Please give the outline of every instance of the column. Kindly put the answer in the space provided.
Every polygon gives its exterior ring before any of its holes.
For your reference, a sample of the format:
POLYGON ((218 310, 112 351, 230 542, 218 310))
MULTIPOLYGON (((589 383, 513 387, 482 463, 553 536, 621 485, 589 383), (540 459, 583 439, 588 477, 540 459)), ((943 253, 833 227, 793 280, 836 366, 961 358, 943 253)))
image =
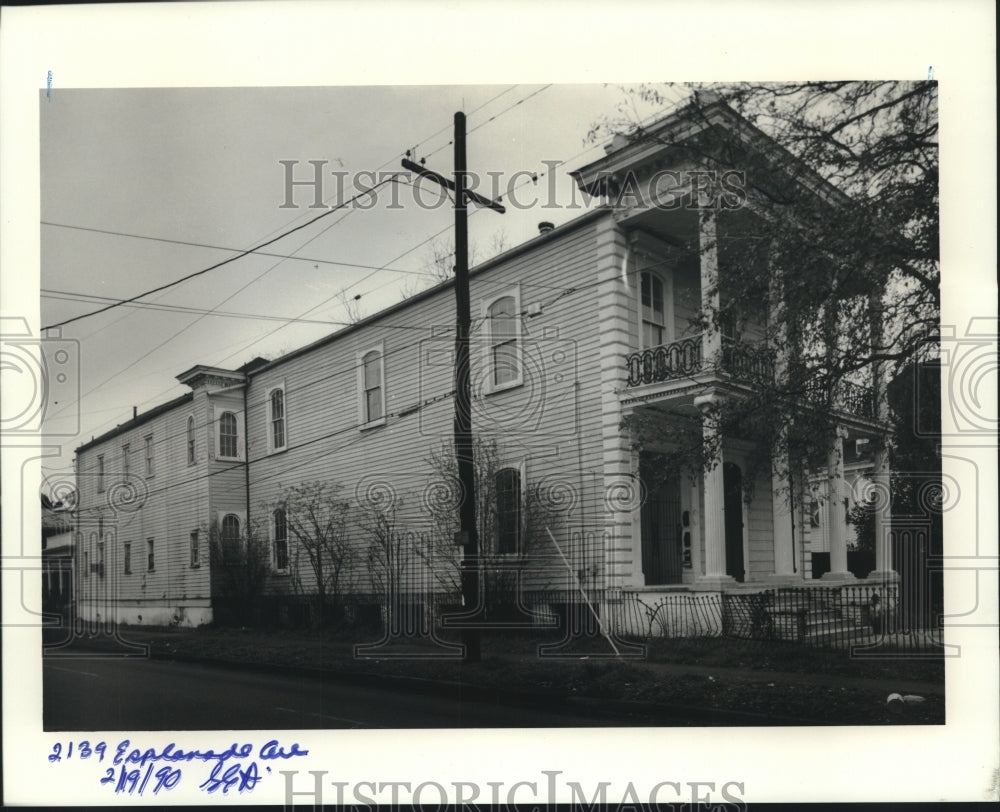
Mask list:
POLYGON ((794 566, 793 523, 791 508, 791 487, 788 476, 789 461, 787 452, 784 447, 784 437, 780 442, 781 451, 775 452, 771 475, 772 517, 773 526, 772 530, 774 563, 774 574, 767 579, 782 582, 795 580, 794 566))
POLYGON ((701 520, 705 545, 705 574, 695 579, 696 586, 703 589, 720 590, 726 586, 735 584, 735 579, 726 573, 725 518, 724 510, 725 504, 723 465, 720 430, 715 416, 710 412, 717 401, 715 393, 696 397, 693 404, 702 411, 703 443, 716 449, 710 470, 705 471, 702 477, 705 507, 701 520))
POLYGON ((872 475, 873 491, 876 501, 875 510, 875 570, 868 575, 868 581, 895 582, 899 577, 892 567, 891 544, 891 519, 890 474, 887 449, 883 440, 880 439, 875 449, 874 466, 872 475))
POLYGON ((717 213, 711 207, 704 207, 699 210, 699 254, 701 301, 702 310, 708 320, 707 329, 702 338, 702 349, 703 369, 721 360, 721 333, 716 322, 720 304, 718 266, 717 213))
POLYGON ((831 570, 822 576, 823 581, 847 582, 855 580, 855 576, 847 570, 846 520, 844 498, 843 441, 846 437, 846 431, 838 425, 834 433, 827 457, 828 488, 827 525, 830 552, 831 570))

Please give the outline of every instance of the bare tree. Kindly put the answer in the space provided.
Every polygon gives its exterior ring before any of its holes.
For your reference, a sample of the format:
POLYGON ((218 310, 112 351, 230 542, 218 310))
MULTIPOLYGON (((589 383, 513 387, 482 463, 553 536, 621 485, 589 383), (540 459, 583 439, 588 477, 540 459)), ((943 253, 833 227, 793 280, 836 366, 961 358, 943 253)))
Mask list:
MULTIPOLYGON (((473 451, 476 488, 476 511, 482 584, 488 601, 509 599, 516 590, 518 573, 509 566, 511 553, 516 554, 522 562, 530 561, 531 552, 548 548, 546 528, 558 530, 559 515, 544 504, 533 487, 521 481, 519 470, 516 479, 519 486, 516 493, 503 493, 512 483, 504 480, 513 469, 504 464, 502 451, 495 440, 476 436, 474 440, 473 451)), ((433 543, 429 549, 415 548, 418 554, 425 558, 441 586, 456 592, 460 591, 459 555, 453 539, 459 528, 458 502, 455 498, 425 499, 436 531, 433 543)), ((443 491, 453 490, 459 483, 453 445, 445 440, 439 448, 432 450, 427 462, 432 471, 431 486, 440 485, 443 491)))
POLYGON ((228 609, 236 622, 246 625, 252 625, 259 621, 258 610, 269 567, 270 555, 267 539, 257 531, 256 526, 221 525, 214 521, 204 530, 208 534, 213 598, 218 597, 223 617, 228 609))
POLYGON ((340 497, 341 486, 332 482, 314 481, 284 488, 274 507, 283 511, 290 543, 289 565, 292 582, 299 593, 311 597, 314 605, 313 622, 318 626, 330 619, 330 615, 346 588, 345 580, 349 573, 355 554, 347 529, 349 503, 340 497))

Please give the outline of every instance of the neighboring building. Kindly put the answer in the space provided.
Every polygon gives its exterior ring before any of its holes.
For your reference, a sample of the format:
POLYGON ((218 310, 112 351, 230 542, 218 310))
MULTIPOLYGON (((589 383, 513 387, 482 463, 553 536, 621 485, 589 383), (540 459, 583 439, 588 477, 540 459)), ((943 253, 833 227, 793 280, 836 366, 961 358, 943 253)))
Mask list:
MULTIPOLYGON (((573 173, 582 190, 616 199, 483 264, 472 271, 474 433, 497 446, 497 465, 491 472, 490 566, 516 574, 523 589, 621 589, 659 595, 671 591, 727 591, 809 584, 813 551, 830 554, 824 586, 851 583, 842 499, 819 499, 827 534, 816 539, 813 502, 759 472, 747 483, 747 441, 723 435, 715 467, 695 478, 659 469, 655 444, 638 447, 623 425, 635 414, 671 429, 694 425, 707 437, 717 430, 703 411, 719 398, 739 398, 785 348, 761 348, 762 329, 752 314, 731 329, 698 328, 698 314, 718 310, 731 252, 752 235, 753 218, 745 212, 657 205, 650 178, 673 160, 670 144, 708 129, 714 137, 735 138, 753 128, 720 102, 707 105, 696 123, 681 110, 650 129, 655 139, 637 145, 615 139, 605 157, 573 173), (629 174, 640 182, 626 204, 614 191, 614 180, 629 174), (530 504, 542 504, 545 528, 529 527, 530 504)), ((453 541, 441 537, 437 508, 450 484, 429 460, 452 441, 454 292, 449 281, 283 357, 230 370, 197 365, 177 377, 192 391, 128 422, 78 448, 79 513, 78 604, 84 618, 195 625, 210 621, 222 595, 209 544, 266 539, 269 562, 264 591, 269 595, 310 594, 315 580, 278 501, 288 487, 316 480, 339 483, 353 511, 347 530, 358 553, 340 577, 341 591, 378 596, 385 587, 373 551, 372 510, 389 517, 400 545, 393 560, 399 589, 425 594, 443 591, 456 570, 453 541)), ((827 492, 846 494, 844 444, 884 434, 870 397, 842 397, 834 411, 839 428, 823 475, 827 492)), ((820 179, 802 171, 802 182, 833 199, 837 193, 820 179)), ((874 578, 892 577, 882 544, 874 578)), ((885 477, 885 453, 873 456, 869 469, 885 477)))
POLYGON ((44 613, 67 616, 73 601, 73 528, 74 522, 72 509, 68 504, 54 503, 43 495, 42 500, 42 606, 44 613))

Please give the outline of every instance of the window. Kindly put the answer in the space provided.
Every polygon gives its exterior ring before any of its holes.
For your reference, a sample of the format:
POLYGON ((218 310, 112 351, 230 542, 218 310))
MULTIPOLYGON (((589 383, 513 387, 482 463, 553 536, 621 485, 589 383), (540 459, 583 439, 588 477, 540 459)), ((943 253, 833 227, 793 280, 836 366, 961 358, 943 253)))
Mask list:
POLYGON ((85 551, 83 554, 83 576, 89 578, 90 571, 89 564, 89 553, 85 551))
POLYGON ((147 541, 147 570, 151 572, 155 570, 154 539, 150 538, 147 541))
POLYGON ((495 482, 497 518, 497 553, 503 555, 516 554, 520 552, 521 518, 521 474, 517 468, 503 468, 495 474, 495 482))
POLYGON ((234 514, 226 514, 222 520, 221 527, 222 558, 224 563, 233 563, 239 560, 240 542, 240 522, 239 517, 234 514))
POLYGON ((99 542, 97 546, 98 561, 97 564, 99 577, 104 577, 105 557, 105 546, 103 542, 99 542))
POLYGON ((491 376, 491 383, 494 388, 506 387, 520 382, 520 371, 517 346, 519 331, 516 299, 512 296, 504 296, 492 303, 487 310, 489 329, 489 344, 491 376))
POLYGON ((283 449, 286 444, 285 417, 285 401, 283 389, 277 388, 271 391, 268 402, 269 416, 269 440, 271 450, 283 449))
POLYGON ((641 294, 642 344, 645 349, 663 345, 665 340, 664 293, 664 287, 662 279, 658 276, 649 272, 642 272, 641 277, 641 294))
POLYGON ((104 522, 103 518, 98 518, 98 538, 103 540, 104 534, 104 522))
POLYGON ((144 441, 145 455, 145 475, 149 477, 153 476, 154 472, 153 447, 153 440, 152 435, 146 436, 144 441))
POLYGON ((125 443, 122 447, 122 467, 123 479, 127 480, 130 469, 130 445, 125 443))
POLYGON ((128 575, 132 573, 131 564, 131 543, 124 543, 124 574, 128 575))
POLYGON ((105 477, 105 464, 103 455, 98 455, 97 460, 97 492, 104 492, 105 488, 104 475, 105 477))
POLYGON ((382 358, 380 352, 372 351, 363 358, 365 422, 371 422, 382 418, 384 413, 382 395, 382 358))
POLYGON ((279 571, 287 571, 288 565, 287 520, 285 510, 279 509, 274 511, 273 516, 273 529, 274 559, 275 569, 279 571))
POLYGON ((199 532, 197 530, 190 532, 190 566, 193 568, 200 568, 199 532))
POLYGON ((188 416, 186 433, 187 453, 187 464, 191 465, 195 464, 195 441, 194 418, 193 416, 188 416))
POLYGON ((361 403, 360 408, 361 413, 360 418, 362 425, 381 424, 385 419, 384 375, 383 352, 381 348, 368 351, 361 357, 360 372, 361 403))
POLYGON ((237 452, 238 446, 237 417, 233 412, 224 412, 219 419, 219 453, 220 457, 234 458, 238 456, 237 452))

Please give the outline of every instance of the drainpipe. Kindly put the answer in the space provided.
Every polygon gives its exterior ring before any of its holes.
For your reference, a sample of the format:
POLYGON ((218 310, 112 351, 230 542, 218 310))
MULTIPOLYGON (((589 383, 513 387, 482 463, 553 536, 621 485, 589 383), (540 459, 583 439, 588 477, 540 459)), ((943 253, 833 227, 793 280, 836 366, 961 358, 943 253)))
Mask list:
POLYGON ((245 524, 247 535, 248 545, 249 543, 250 519, 250 490, 249 467, 249 452, 250 448, 249 435, 249 419, 248 402, 249 374, 245 373, 244 378, 245 378, 243 390, 244 422, 244 449, 245 459, 244 463, 245 495, 245 524))

